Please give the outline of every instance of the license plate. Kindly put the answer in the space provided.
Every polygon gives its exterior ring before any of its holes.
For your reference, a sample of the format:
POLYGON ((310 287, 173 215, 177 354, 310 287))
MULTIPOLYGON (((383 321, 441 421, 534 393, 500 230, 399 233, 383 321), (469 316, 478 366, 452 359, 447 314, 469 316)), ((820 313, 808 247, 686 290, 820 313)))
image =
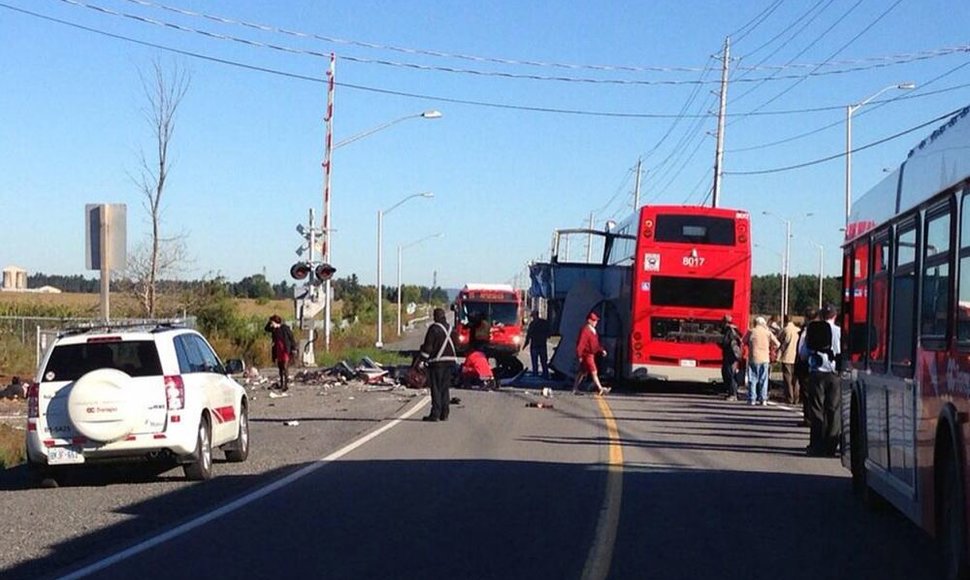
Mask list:
POLYGON ((685 367, 696 367, 697 364, 695 359, 681 359, 680 362, 680 366, 685 367))
POLYGON ((83 454, 72 448, 68 447, 53 447, 48 450, 48 464, 52 465, 73 464, 77 464, 84 463, 85 459, 83 454))

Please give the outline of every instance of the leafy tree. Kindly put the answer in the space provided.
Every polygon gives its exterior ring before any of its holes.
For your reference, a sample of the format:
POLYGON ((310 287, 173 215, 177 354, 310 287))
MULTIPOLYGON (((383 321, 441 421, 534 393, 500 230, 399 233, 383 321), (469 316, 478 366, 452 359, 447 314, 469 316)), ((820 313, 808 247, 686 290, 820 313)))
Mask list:
POLYGON ((258 299, 262 298, 266 299, 275 297, 273 288, 262 273, 257 275, 248 276, 233 285, 232 291, 234 296, 254 299, 258 299))

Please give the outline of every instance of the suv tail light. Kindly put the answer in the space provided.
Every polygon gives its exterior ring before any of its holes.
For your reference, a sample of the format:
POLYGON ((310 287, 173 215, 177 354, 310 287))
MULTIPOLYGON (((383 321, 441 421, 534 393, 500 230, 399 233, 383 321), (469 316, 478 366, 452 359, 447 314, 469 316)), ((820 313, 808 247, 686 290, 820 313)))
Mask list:
POLYGON ((28 419, 33 418, 35 419, 39 417, 39 384, 35 383, 29 383, 27 387, 27 415, 28 419))
POLYGON ((180 410, 184 408, 185 400, 185 392, 184 383, 180 375, 164 376, 164 383, 166 395, 167 408, 169 411, 176 410, 180 410))

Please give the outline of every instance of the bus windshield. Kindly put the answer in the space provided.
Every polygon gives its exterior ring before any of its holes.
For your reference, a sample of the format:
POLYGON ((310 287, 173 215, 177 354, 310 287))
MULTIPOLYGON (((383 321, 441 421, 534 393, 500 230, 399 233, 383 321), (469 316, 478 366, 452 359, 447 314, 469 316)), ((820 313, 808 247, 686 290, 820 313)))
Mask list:
POLYGON ((730 246, 735 246, 735 229, 734 220, 729 218, 697 215, 661 214, 657 216, 656 237, 656 242, 667 242, 730 246))
POLYGON ((462 303, 463 310, 462 314, 464 319, 470 319, 476 314, 483 316, 483 319, 489 321, 493 324, 498 324, 513 325, 518 324, 518 305, 515 303, 466 301, 462 303))

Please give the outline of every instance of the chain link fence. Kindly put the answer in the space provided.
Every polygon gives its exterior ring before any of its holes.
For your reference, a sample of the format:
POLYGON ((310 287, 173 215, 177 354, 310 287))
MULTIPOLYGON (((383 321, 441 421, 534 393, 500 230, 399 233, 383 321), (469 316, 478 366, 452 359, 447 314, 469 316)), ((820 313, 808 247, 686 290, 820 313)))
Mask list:
MULTIPOLYGON (((79 327, 105 325, 102 318, 61 317, 0 316, 0 335, 10 336, 28 348, 33 348, 35 355, 35 365, 38 365, 48 346, 56 336, 67 329, 79 327)), ((130 319, 112 319, 107 326, 116 327, 128 327, 165 322, 175 322, 171 319, 162 320, 130 319)), ((188 317, 184 319, 177 319, 180 324, 189 328, 196 328, 196 317, 188 317)))

